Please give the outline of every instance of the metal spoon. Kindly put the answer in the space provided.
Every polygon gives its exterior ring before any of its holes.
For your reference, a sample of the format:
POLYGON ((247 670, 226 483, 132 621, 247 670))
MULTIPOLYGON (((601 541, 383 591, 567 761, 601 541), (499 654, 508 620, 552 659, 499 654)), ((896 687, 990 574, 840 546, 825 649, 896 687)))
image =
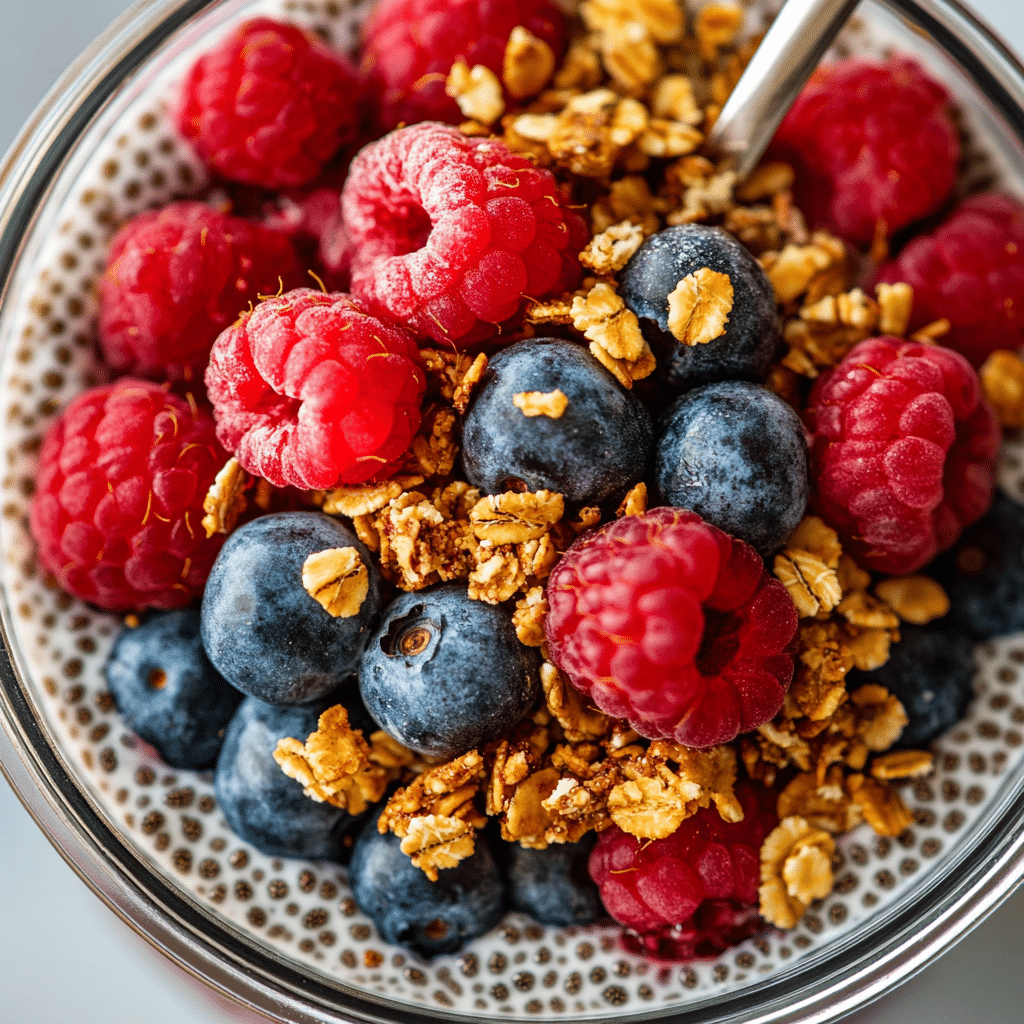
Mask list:
POLYGON ((707 141, 708 147, 720 157, 728 160, 741 178, 747 175, 758 163, 785 115, 826 51, 850 17, 859 0, 786 0, 727 101, 707 141))

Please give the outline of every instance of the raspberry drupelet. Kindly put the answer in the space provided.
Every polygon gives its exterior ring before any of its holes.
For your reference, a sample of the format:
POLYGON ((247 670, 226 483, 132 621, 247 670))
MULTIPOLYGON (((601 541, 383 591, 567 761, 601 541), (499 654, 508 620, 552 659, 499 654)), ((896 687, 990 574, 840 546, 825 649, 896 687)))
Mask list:
POLYGON ((431 120, 457 124, 464 119, 456 102, 446 94, 446 80, 452 65, 461 60, 470 67, 482 64, 502 79, 505 53, 511 31, 519 25, 550 46, 556 59, 563 53, 566 37, 565 18, 551 0, 380 0, 365 27, 361 68, 368 100, 380 133, 402 125, 431 120))
POLYGON ((387 477, 395 471, 418 429, 425 376, 414 339, 404 330, 365 314, 359 304, 343 293, 327 294, 311 289, 299 289, 262 301, 221 334, 214 345, 205 379, 221 443, 236 455, 243 468, 277 486, 322 489, 387 477))
POLYGON ((977 367, 993 352, 1001 349, 1016 351, 1024 342, 1024 240, 1024 208, 1017 200, 1001 194, 985 194, 963 201, 935 232, 912 239, 896 259, 882 266, 877 279, 884 282, 905 281, 915 289, 911 331, 944 317, 951 323, 951 329, 940 342, 964 355, 977 367))
POLYGON ((684 960, 717 954, 765 928, 757 911, 760 880, 760 846, 778 821, 773 808, 775 793, 755 783, 740 783, 735 790, 745 815, 739 822, 725 822, 715 807, 701 808, 665 839, 640 840, 614 826, 602 832, 589 860, 589 869, 608 914, 631 931, 623 937, 624 944, 635 952, 668 960, 684 960))
POLYGON ((867 244, 877 237, 890 238, 897 230, 938 210, 949 195, 956 177, 960 151, 956 129, 949 115, 947 93, 941 85, 927 76, 912 59, 896 58, 880 64, 858 58, 822 66, 809 81, 780 126, 770 151, 772 156, 792 163, 797 174, 796 202, 812 224, 830 228, 852 244, 867 244))
POLYGON ((74 400, 52 426, 43 444, 36 490, 30 510, 30 524, 41 565, 56 576, 62 588, 80 599, 113 611, 183 607, 199 597, 224 537, 207 538, 202 524, 204 498, 227 457, 216 439, 211 415, 151 382, 124 377, 113 384, 91 389, 74 400))
POLYGON ((106 363, 116 371, 163 380, 201 381, 215 337, 262 294, 275 294, 303 283, 304 276, 290 239, 279 233, 216 211, 199 202, 185 201, 171 204, 133 219, 115 235, 99 289, 99 337, 106 363))
POLYGON ((312 181, 341 147, 356 140, 359 129, 359 79, 351 62, 296 26, 262 17, 245 23, 197 61, 186 78, 176 115, 177 127, 211 169, 229 180, 275 189, 300 186, 312 181))
POLYGON ((366 147, 355 159, 341 199, 352 257, 352 290, 372 314, 386 316, 435 341, 463 346, 497 333, 497 325, 518 313, 524 297, 541 298, 573 288, 581 274, 577 255, 590 238, 585 222, 565 202, 551 173, 512 153, 496 139, 468 138, 447 125, 424 123, 401 129, 366 147))
POLYGON ((780 709, 793 673, 793 642, 797 627, 797 612, 783 585, 768 574, 756 550, 683 509, 658 508, 640 516, 628 516, 577 539, 551 573, 546 591, 550 608, 545 624, 551 659, 605 714, 626 719, 635 730, 648 738, 666 738, 698 749, 725 742, 772 719, 780 709))
POLYGON ((963 527, 979 519, 990 506, 994 483, 994 461, 1002 437, 994 414, 983 398, 976 373, 964 357, 951 350, 882 336, 859 343, 836 367, 815 381, 804 417, 813 437, 811 448, 813 490, 811 503, 842 537, 844 548, 865 568, 896 575, 914 572, 955 542, 963 527))

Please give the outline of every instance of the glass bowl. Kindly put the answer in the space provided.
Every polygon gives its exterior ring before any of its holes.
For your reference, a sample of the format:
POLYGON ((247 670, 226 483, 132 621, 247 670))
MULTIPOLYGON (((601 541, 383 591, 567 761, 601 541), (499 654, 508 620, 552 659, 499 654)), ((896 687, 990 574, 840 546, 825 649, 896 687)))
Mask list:
MULTIPOLYGON (((756 1024, 830 1021, 881 994, 925 965, 996 907, 1024 875, 1024 635, 979 646, 977 695, 964 721, 936 743, 936 774, 903 789, 916 823, 896 840, 877 838, 864 826, 840 839, 836 890, 789 933, 769 932, 712 960, 683 966, 648 962, 620 950, 611 926, 572 929, 542 928, 515 913, 460 955, 425 963, 382 943, 352 901, 338 865, 269 859, 234 838, 216 810, 209 773, 171 772, 122 727, 102 683, 102 666, 119 621, 62 595, 36 572, 25 520, 41 436, 57 411, 82 389, 103 378, 91 337, 94 285, 115 226, 142 209, 200 189, 205 172, 169 129, 165 99, 191 59, 230 24, 259 12, 285 17, 326 33, 338 47, 350 48, 371 4, 365 0, 149 0, 124 15, 69 71, 27 125, 0 170, 0 408, 3 419, 0 609, 6 654, 0 661, 0 764, 26 806, 78 874, 123 919, 172 960, 222 994, 282 1022, 635 1019, 756 1024)), ((964 190, 993 183, 1024 196, 1024 70, 993 36, 952 0, 891 0, 866 5, 838 43, 838 53, 911 52, 947 84, 962 114, 969 143, 964 190)), ((1004 445, 1000 484, 1019 499, 1024 492, 1024 459, 1019 441, 1004 445)))

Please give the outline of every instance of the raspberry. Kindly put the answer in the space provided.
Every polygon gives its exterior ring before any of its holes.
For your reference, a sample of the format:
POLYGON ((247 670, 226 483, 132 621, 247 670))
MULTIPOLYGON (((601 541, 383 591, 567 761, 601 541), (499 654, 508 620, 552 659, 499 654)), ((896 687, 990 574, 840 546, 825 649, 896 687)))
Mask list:
POLYGON ((757 551, 684 509, 659 508, 640 516, 628 516, 577 539, 552 572, 547 588, 550 611, 545 624, 551 659, 604 713, 627 720, 642 736, 671 739, 690 747, 705 747, 725 742, 770 720, 780 709, 793 672, 792 642, 797 628, 797 613, 783 585, 768 575, 757 551))
POLYGON ((797 173, 796 202, 814 224, 829 227, 852 243, 868 243, 879 233, 888 237, 906 225, 936 211, 948 197, 955 180, 960 151, 957 133, 948 113, 948 95, 942 86, 926 76, 914 61, 902 57, 879 64, 856 58, 822 67, 811 78, 779 128, 771 149, 774 156, 792 163, 797 173))
POLYGON ((105 273, 100 282, 99 337, 107 364, 117 371, 168 380, 201 380, 215 337, 261 294, 274 294, 300 284, 304 276, 290 241, 281 234, 215 211, 198 202, 178 202, 144 214, 129 222, 114 238, 105 273))
POLYGON ((409 446, 420 423, 420 400, 426 385, 414 339, 405 331, 369 316, 349 296, 338 293, 328 295, 312 289, 299 289, 264 301, 222 333, 213 347, 205 381, 217 422, 217 436, 247 471, 278 486, 322 489, 389 476, 409 446))
POLYGON ((742 822, 726 823, 714 807, 700 809, 667 838, 644 842, 613 826, 602 833, 589 860, 589 869, 608 914, 635 933, 625 936, 625 944, 635 952, 678 961, 717 954, 765 927, 757 912, 760 877, 760 848, 765 837, 777 825, 773 792, 751 783, 741 783, 735 790, 745 813, 742 822))
POLYGON ((867 340, 854 347, 837 367, 821 376, 813 387, 804 417, 812 433, 812 479, 817 480, 812 502, 831 526, 842 535, 845 549, 860 563, 881 573, 900 574, 915 571, 956 541, 963 527, 982 517, 991 502, 1000 431, 992 410, 982 397, 977 375, 964 357, 948 349, 883 337, 867 340))
POLYGON ((495 333, 496 325, 517 313, 524 295, 539 298, 574 287, 580 272, 577 256, 590 234, 580 216, 568 209, 551 174, 514 155, 499 140, 468 138, 452 127, 427 122, 396 131, 364 149, 355 159, 341 199, 352 252, 352 291, 374 313, 387 316, 436 341, 464 345, 495 333))
POLYGON ((36 490, 30 510, 30 523, 42 566, 56 576, 62 588, 85 601, 115 611, 152 607, 168 609, 187 605, 200 595, 223 538, 216 535, 208 540, 202 526, 204 497, 227 457, 216 440, 211 416, 149 381, 124 378, 110 385, 90 389, 74 400, 52 426, 42 448, 36 490))
POLYGON ((456 124, 464 120, 457 103, 446 95, 446 80, 453 64, 461 60, 470 67, 484 65, 502 79, 504 56, 510 32, 520 25, 550 45, 558 59, 564 50, 566 35, 565 18, 550 0, 383 0, 377 4, 365 28, 361 70, 379 131, 384 133, 403 123, 410 124, 430 120, 456 124))
POLYGON ((359 80, 350 61, 298 27, 259 17, 244 24, 196 62, 188 74, 176 114, 178 128, 211 168, 228 179, 273 189, 298 186, 310 182, 342 145, 354 141, 358 132, 359 80))
POLYGON ((877 277, 884 282, 904 281, 914 288, 912 331, 940 318, 947 318, 953 326, 941 343, 962 353, 977 367, 995 350, 1018 350, 1024 342, 1024 320, 1019 319, 1019 311, 1024 308, 1024 209, 1017 200, 996 193, 966 199, 933 234, 914 237, 895 260, 883 265, 877 277))

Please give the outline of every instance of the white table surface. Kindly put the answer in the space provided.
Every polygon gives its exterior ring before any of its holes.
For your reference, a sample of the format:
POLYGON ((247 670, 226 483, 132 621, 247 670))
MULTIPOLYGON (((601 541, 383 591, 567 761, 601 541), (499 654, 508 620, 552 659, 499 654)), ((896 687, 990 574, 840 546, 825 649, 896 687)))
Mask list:
MULTIPOLYGON (((0 864, 5 884, 0 894, 0 1024, 233 1024, 258 1021, 255 1016, 228 1006, 154 952, 100 903, 56 853, 0 777, 0 864)), ((899 989, 845 1021, 850 1024, 1019 1024, 1024 1020, 1024 988, 1018 963, 1024 944, 1024 892, 1020 890, 954 950, 899 989)), ((4 151, 52 82, 94 36, 129 5, 119 0, 0 0, 0 153, 4 151)), ((1024 7, 1019 0, 974 0, 973 6, 1020 53, 1024 53, 1024 7)))

